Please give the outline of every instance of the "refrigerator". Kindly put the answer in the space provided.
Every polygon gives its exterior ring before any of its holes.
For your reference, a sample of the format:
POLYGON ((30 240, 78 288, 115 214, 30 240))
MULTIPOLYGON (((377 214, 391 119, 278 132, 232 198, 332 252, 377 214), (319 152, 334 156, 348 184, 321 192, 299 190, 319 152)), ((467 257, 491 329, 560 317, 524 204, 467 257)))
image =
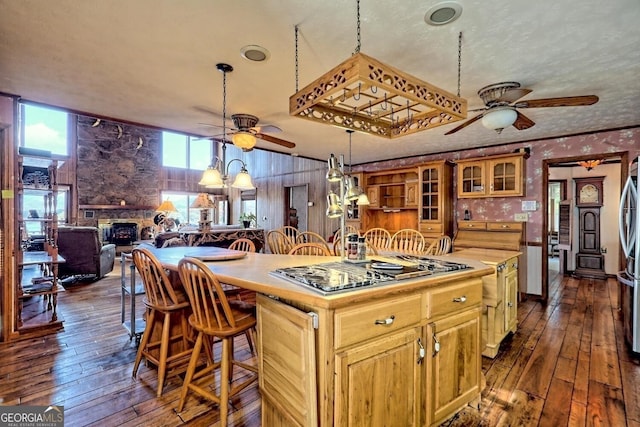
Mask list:
POLYGON ((636 353, 640 353, 640 230, 640 209, 638 209, 640 190, 639 186, 638 157, 631 164, 629 176, 623 188, 620 202, 619 215, 619 223, 620 239, 626 262, 626 269, 617 273, 618 281, 624 285, 622 288, 625 338, 631 350, 636 353))

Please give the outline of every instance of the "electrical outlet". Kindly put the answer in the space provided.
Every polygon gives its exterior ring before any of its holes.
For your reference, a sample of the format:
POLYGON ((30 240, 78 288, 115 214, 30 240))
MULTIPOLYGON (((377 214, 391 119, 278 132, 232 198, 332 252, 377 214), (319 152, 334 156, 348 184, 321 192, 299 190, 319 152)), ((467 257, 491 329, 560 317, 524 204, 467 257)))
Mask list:
POLYGON ((528 214, 526 213, 516 213, 514 216, 514 220, 520 222, 527 222, 528 220, 528 214))

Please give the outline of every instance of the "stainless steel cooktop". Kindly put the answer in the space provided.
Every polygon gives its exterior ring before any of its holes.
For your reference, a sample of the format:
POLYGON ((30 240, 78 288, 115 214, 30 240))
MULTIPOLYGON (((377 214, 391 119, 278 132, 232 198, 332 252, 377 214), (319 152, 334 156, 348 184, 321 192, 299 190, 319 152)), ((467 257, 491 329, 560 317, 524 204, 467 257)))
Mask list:
POLYGON ((379 285, 404 279, 430 275, 438 275, 471 268, 465 264, 411 255, 397 255, 386 259, 387 262, 378 262, 374 261, 365 263, 354 264, 347 262, 333 262, 294 267, 281 268, 271 272, 273 276, 279 277, 310 288, 318 292, 325 294, 379 285), (398 260, 397 264, 392 261, 398 260))

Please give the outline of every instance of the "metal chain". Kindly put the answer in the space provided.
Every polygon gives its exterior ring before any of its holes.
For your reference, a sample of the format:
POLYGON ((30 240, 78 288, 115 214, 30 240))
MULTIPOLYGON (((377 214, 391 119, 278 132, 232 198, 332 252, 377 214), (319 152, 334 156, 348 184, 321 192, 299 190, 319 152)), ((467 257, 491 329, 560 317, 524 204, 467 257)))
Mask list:
POLYGON ((458 85, 457 96, 460 97, 461 89, 461 58, 462 38, 462 32, 459 33, 458 48, 458 85))
POLYGON ((356 54, 360 52, 361 44, 361 29, 360 8, 360 0, 357 0, 357 45, 354 54, 356 54))
POLYGON ((298 35, 299 29, 297 24, 295 27, 295 93, 297 93, 299 89, 299 83, 298 85, 299 75, 299 66, 298 45, 298 35))
POLYGON ((223 71, 223 124, 222 128, 223 132, 222 137, 223 135, 223 151, 226 147, 225 148, 226 140, 226 75, 226 71, 223 71))

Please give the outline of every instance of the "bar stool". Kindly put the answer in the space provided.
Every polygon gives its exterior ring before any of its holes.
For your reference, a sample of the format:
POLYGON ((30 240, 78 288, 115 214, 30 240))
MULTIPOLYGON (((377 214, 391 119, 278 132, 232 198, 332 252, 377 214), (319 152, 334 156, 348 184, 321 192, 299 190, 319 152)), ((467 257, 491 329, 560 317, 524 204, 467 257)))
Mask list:
POLYGON ((192 342, 189 341, 187 319, 190 308, 187 298, 182 289, 173 287, 167 274, 157 259, 147 248, 135 248, 132 252, 133 261, 145 287, 145 294, 144 303, 147 309, 146 326, 137 352, 132 375, 135 379, 143 355, 147 362, 158 367, 158 375, 157 398, 162 395, 165 377, 168 372, 184 372, 192 352, 192 342), (178 325, 172 324, 177 321, 178 325))
POLYGON ((188 296, 193 312, 189 319, 189 323, 198 333, 184 381, 177 411, 181 412, 184 407, 188 392, 191 391, 218 404, 220 408, 221 425, 227 426, 229 399, 258 379, 258 368, 235 359, 233 341, 235 337, 243 334, 256 325, 256 317, 251 312, 237 309, 229 303, 220 283, 216 277, 202 261, 187 257, 181 260, 178 267, 180 278, 188 296), (222 353, 220 362, 214 361, 213 352, 210 346, 216 340, 222 341, 222 353), (232 372, 235 365, 250 372, 241 380, 232 383, 232 372), (215 395, 209 386, 215 383, 216 370, 220 371, 220 393, 215 395), (196 370, 203 344, 207 355, 207 363, 196 372, 196 370))

